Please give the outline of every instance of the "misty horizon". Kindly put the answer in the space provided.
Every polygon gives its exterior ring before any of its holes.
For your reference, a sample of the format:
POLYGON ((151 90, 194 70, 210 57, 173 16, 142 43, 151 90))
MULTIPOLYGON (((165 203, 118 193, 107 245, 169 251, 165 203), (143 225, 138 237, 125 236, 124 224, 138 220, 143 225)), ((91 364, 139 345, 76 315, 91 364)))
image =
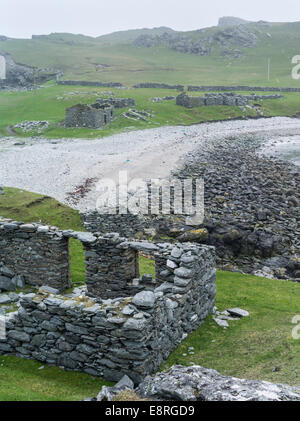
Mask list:
POLYGON ((191 31, 216 26, 220 17, 228 16, 235 17, 254 22, 262 21, 275 22, 300 22, 300 9, 299 2, 291 0, 278 4, 268 0, 264 2, 253 0, 251 4, 242 4, 237 0, 230 0, 225 3, 219 0, 212 0, 204 6, 197 0, 187 0, 183 3, 176 3, 172 0, 166 0, 162 2, 158 0, 112 0, 108 3, 97 0, 87 0, 83 3, 79 0, 45 0, 41 2, 37 0, 28 0, 24 2, 20 0, 2 0, 1 15, 1 34, 10 38, 29 39, 34 35, 48 35, 52 33, 65 33, 97 37, 123 31, 167 27, 177 31, 191 31))
MULTIPOLYGON (((16 37, 10 36, 4 33, 0 34, 12 39, 31 39, 32 36, 45 36, 55 34, 69 34, 79 36, 83 36, 93 38, 98 38, 103 36, 110 35, 114 33, 132 31, 146 30, 150 30, 162 28, 170 29, 176 32, 186 32, 195 31, 212 27, 218 26, 218 21, 215 25, 207 26, 196 28, 191 29, 179 30, 167 25, 156 26, 150 27, 135 27, 127 29, 117 29, 110 32, 104 33, 97 35, 91 35, 84 33, 80 33, 65 31, 54 32, 40 33, 34 33, 26 37, 16 37)), ((295 23, 300 22, 296 20, 294 21, 281 22, 269 21, 262 19, 258 21, 251 21, 243 17, 237 16, 225 16, 228 17, 234 17, 249 21, 249 23, 255 23, 260 21, 264 21, 270 23, 295 23)), ((221 15, 219 19, 223 17, 226 17, 221 15)))

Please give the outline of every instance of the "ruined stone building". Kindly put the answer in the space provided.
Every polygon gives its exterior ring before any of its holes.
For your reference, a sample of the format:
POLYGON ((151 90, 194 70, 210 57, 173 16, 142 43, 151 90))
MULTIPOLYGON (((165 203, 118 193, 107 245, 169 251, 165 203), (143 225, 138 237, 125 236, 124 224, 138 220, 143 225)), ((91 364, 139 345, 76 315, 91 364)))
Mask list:
POLYGON ((76 105, 66 109, 66 118, 65 123, 66 127, 83 127, 95 129, 98 129, 104 126, 114 119, 114 106, 110 105, 102 105, 97 103, 92 105, 80 104, 76 105))
POLYGON ((155 372, 187 335, 202 325, 214 308, 216 292, 215 252, 213 247, 192 243, 151 243, 143 241, 131 241, 114 233, 101 234, 68 230, 62 231, 56 228, 33 223, 27 224, 0 218, 0 290, 11 291, 26 284, 35 287, 37 291, 20 296, 20 307, 4 315, 5 335, 0 338, 0 355, 15 355, 72 370, 81 371, 113 381, 118 381, 126 374, 137 384, 147 375, 155 372), (85 251, 86 285, 81 287, 79 296, 76 291, 65 293, 72 285, 70 275, 69 238, 81 242, 85 251), (148 274, 140 274, 139 263, 139 252, 152 256, 155 267, 155 276, 148 274))

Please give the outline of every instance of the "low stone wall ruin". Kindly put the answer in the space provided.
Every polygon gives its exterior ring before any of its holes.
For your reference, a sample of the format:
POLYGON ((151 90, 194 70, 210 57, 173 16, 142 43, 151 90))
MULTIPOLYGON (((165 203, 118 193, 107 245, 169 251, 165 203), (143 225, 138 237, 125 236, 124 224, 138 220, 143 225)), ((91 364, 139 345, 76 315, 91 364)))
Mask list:
POLYGON ((60 80, 56 82, 59 85, 78 86, 89 86, 108 87, 123 87, 123 84, 118 82, 108 82, 88 81, 82 81, 64 80, 60 80))
POLYGON ((36 360, 71 370, 83 371, 116 382, 126 373, 138 384, 146 375, 157 370, 161 364, 189 333, 198 328, 212 311, 215 303, 216 287, 215 255, 214 248, 193 243, 175 244, 165 243, 157 244, 140 241, 129 241, 116 234, 101 235, 69 230, 64 231, 35 224, 24 224, 2 219, 0 223, 1 264, 13 270, 15 275, 25 275, 27 284, 36 285, 44 284, 39 291, 21 296, 19 310, 5 315, 6 338, 0 340, 0 354, 7 354, 36 360), (65 270, 58 276, 57 262, 63 256, 68 264, 68 237, 81 241, 85 250, 86 268, 86 292, 81 295, 63 294, 59 292, 70 285, 68 265, 60 267, 65 270), (139 276, 138 254, 141 250, 155 259, 155 279, 150 275, 139 276), (46 266, 47 270, 39 272, 39 267, 46 266))
POLYGON ((183 106, 187 108, 193 108, 203 106, 214 106, 218 105, 229 106, 243 106, 248 105, 250 100, 255 101, 270 99, 279 99, 284 97, 278 94, 266 95, 257 95, 253 94, 249 95, 238 95, 232 92, 228 93, 207 93, 202 97, 193 96, 189 96, 184 92, 176 97, 176 104, 183 106))
POLYGON ((132 98, 118 98, 112 97, 108 98, 98 98, 95 102, 101 105, 106 106, 112 105, 116 108, 122 108, 132 106, 136 105, 135 104, 135 100, 132 98))
POLYGON ((20 222, 0 220, 0 262, 2 262, 16 274, 24 276, 26 283, 36 286, 49 285, 61 291, 71 286, 69 276, 69 252, 68 241, 59 230, 54 230, 49 227, 36 224, 23 224, 20 222))
POLYGON ((114 119, 114 107, 110 105, 102 105, 98 103, 90 105, 82 104, 78 104, 73 106, 66 109, 65 127, 84 127, 98 129, 102 127, 110 122, 114 119))
POLYGON ((291 88, 277 87, 260 87, 262 86, 257 87, 241 85, 242 86, 223 86, 218 85, 214 86, 188 86, 187 91, 201 91, 205 92, 212 91, 254 91, 275 92, 300 92, 300 88, 296 88, 290 87, 291 88))
POLYGON ((163 83, 155 83, 150 82, 146 83, 140 83, 133 86, 133 88, 142 88, 161 89, 173 89, 181 91, 185 90, 184 89, 184 85, 171 85, 163 83))
POLYGON ((136 238, 139 233, 142 235, 145 229, 153 227, 153 221, 149 218, 144 217, 139 215, 129 214, 129 213, 124 215, 120 214, 113 215, 107 214, 102 214, 96 211, 92 211, 86 212, 81 213, 81 219, 84 226, 87 231, 92 232, 100 232, 104 233, 115 232, 119 233, 122 236, 130 238, 136 238))

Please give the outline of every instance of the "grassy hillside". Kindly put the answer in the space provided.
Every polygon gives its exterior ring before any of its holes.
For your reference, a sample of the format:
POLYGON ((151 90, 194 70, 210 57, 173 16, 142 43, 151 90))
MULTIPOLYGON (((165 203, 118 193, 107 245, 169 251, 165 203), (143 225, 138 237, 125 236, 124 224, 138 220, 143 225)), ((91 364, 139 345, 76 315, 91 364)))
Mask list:
MULTIPOLYGON (((176 105, 175 100, 154 103, 149 99, 154 97, 175 96, 179 93, 172 90, 150 89, 139 89, 121 90, 109 88, 100 88, 56 85, 49 83, 40 90, 24 92, 0 92, 0 135, 8 135, 7 126, 12 126, 26 120, 46 120, 50 122, 49 128, 42 135, 51 138, 60 137, 94 138, 106 136, 118 132, 172 125, 188 125, 208 121, 224 120, 246 116, 253 117, 257 115, 252 109, 248 109, 246 114, 243 114, 239 107, 214 106, 189 109, 176 105), (127 109, 116 110, 116 120, 99 130, 80 128, 64 128, 61 124, 65 118, 65 108, 80 103, 93 103, 98 96, 107 96, 111 91, 118 97, 133 97, 136 102, 135 108, 139 110, 145 110, 153 114, 153 117, 149 118, 147 122, 130 120, 120 115, 127 109)), ((269 100, 264 100, 262 104, 265 116, 292 116, 300 111, 300 93, 286 93, 283 99, 269 100)), ((25 134, 18 129, 17 134, 21 136, 27 136, 36 134, 35 132, 25 134)), ((202 93, 192 93, 196 95, 205 95, 202 93)))
MULTIPOLYGON (((151 48, 135 47, 132 43, 133 39, 143 33, 159 34, 163 31, 171 31, 170 29, 158 28, 154 30, 140 30, 119 32, 96 38, 69 34, 54 34, 47 36, 40 36, 33 39, 10 39, 0 42, 0 51, 10 52, 18 62, 41 67, 52 67, 63 70, 66 78, 106 81, 119 81, 130 85, 138 82, 149 81, 189 84, 256 84, 271 86, 299 86, 299 81, 292 80, 291 75, 292 66, 291 61, 293 56, 299 54, 299 42, 300 22, 293 23, 263 24, 252 24, 244 25, 258 37, 258 42, 255 48, 239 48, 242 54, 240 58, 223 55, 217 47, 213 48, 211 56, 199 56, 191 54, 178 53, 168 48, 161 46, 151 48), (271 58, 271 67, 270 80, 267 80, 267 59, 271 58)), ((196 40, 215 35, 225 28, 213 27, 206 30, 181 33, 176 33, 196 40)))

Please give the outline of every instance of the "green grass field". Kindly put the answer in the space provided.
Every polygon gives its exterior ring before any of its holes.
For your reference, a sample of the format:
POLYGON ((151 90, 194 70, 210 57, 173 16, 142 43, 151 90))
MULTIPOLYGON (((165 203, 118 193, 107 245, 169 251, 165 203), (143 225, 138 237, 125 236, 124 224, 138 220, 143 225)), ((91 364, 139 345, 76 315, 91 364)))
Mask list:
MULTIPOLYGON (((73 137, 90 139, 102 137, 121 132, 164 126, 197 124, 202 122, 242 118, 243 114, 239 107, 214 106, 189 109, 176 105, 174 100, 154 103, 148 99, 155 97, 176 96, 177 92, 173 90, 149 89, 139 89, 121 90, 115 89, 72 86, 59 86, 48 82, 42 89, 26 92, 0 92, 0 135, 8 135, 7 126, 12 126, 23 121, 40 120, 46 120, 50 122, 49 128, 44 131, 42 136, 53 138, 73 137), (147 122, 129 120, 120 115, 127 109, 116 110, 116 117, 114 121, 99 130, 80 128, 66 128, 61 125, 65 118, 65 109, 78 103, 93 103, 102 92, 114 92, 117 97, 133 97, 136 102, 135 109, 144 110, 154 114, 154 118, 149 118, 147 122)), ((265 116, 293 116, 300 111, 300 93, 286 93, 283 99, 265 100, 261 102, 265 116)), ((24 137, 38 134, 34 132, 25 134, 17 128, 17 134, 24 137)), ((255 117, 256 113, 249 108, 244 116, 255 117)))
MULTIPOLYGON (((300 384, 300 340, 292 340, 292 317, 300 313, 300 285, 286 281, 272 280, 234 273, 219 271, 217 275, 217 297, 216 304, 219 310, 238 306, 250 311, 250 317, 230 322, 230 327, 226 330, 217 326, 211 317, 196 331, 189 335, 176 351, 172 353, 161 369, 167 368, 174 364, 188 365, 193 363, 215 369, 224 374, 253 379, 258 379, 295 385, 300 384), (194 346, 194 355, 189 354, 187 349, 194 346)), ((38 371, 42 364, 37 362, 24 360, 14 357, 6 357, 0 356, 0 400, 76 400, 97 394, 103 384, 109 384, 82 373, 65 372, 55 367, 47 367, 38 371)), ((39 195, 6 187, 4 196, 0 196, 0 215, 28 222, 34 220, 68 229, 83 230, 77 212, 51 199, 39 195)), ((71 275, 74 285, 84 284, 84 267, 83 252, 77 241, 70 244, 71 252, 71 275)), ((154 273, 154 261, 140 257, 140 273, 154 273)))
POLYGON ((64 371, 56 367, 45 366, 38 362, 29 360, 25 360, 12 356, 0 356, 0 401, 76 401, 95 396, 99 393, 103 385, 113 385, 110 382, 104 381, 100 378, 91 376, 84 373, 64 371))

